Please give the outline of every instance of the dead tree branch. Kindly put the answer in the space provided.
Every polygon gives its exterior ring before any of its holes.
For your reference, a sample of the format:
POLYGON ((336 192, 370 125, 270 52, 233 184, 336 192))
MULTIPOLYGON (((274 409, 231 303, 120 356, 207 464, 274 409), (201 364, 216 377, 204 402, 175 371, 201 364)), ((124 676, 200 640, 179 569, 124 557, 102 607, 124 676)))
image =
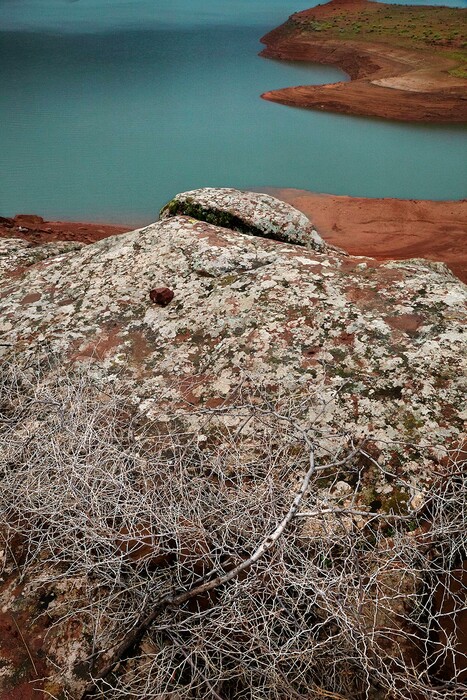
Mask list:
POLYGON ((284 532, 292 520, 296 515, 302 500, 309 487, 311 479, 315 471, 314 446, 307 438, 309 449, 309 467, 302 480, 299 488, 287 513, 272 533, 263 539, 255 551, 246 559, 229 571, 212 578, 212 571, 208 574, 202 583, 189 590, 181 592, 175 595, 168 595, 159 600, 151 612, 142 616, 135 626, 115 648, 107 651, 106 656, 110 658, 99 672, 95 674, 83 693, 83 698, 88 697, 94 690, 98 682, 104 680, 127 653, 144 635, 160 614, 164 607, 174 607, 182 605, 192 598, 199 596, 227 583, 252 567, 267 551, 271 549, 284 532))

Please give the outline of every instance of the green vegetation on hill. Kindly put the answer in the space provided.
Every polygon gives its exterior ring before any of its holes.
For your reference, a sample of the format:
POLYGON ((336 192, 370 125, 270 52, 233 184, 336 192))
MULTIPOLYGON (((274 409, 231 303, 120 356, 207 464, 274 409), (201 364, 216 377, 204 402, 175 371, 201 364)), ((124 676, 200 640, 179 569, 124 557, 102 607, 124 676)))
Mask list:
POLYGON ((390 43, 404 48, 450 50, 446 55, 458 61, 460 65, 449 72, 458 77, 467 77, 467 43, 465 39, 467 25, 465 12, 457 8, 443 7, 416 7, 408 5, 369 5, 367 9, 346 10, 323 19, 319 11, 315 14, 296 14, 288 21, 292 24, 308 31, 319 32, 325 38, 329 38, 390 43))

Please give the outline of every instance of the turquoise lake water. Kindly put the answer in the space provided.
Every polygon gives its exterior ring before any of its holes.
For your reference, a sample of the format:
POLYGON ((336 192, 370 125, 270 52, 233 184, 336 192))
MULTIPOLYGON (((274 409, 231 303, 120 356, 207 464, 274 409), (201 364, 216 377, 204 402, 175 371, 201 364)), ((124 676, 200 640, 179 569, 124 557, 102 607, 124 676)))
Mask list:
MULTIPOLYGON (((0 133, 0 215, 30 212, 53 218, 139 223, 154 220, 160 207, 177 192, 203 186, 230 186, 242 188, 293 187, 338 194, 411 198, 454 199, 466 196, 467 156, 464 127, 415 126, 289 108, 260 100, 261 92, 294 84, 330 82, 343 79, 343 73, 327 67, 259 59, 259 37, 302 7, 294 0, 101 0, 0 0, 0 110, 3 124, 0 133)), ((443 3, 465 7, 462 0, 443 3)))

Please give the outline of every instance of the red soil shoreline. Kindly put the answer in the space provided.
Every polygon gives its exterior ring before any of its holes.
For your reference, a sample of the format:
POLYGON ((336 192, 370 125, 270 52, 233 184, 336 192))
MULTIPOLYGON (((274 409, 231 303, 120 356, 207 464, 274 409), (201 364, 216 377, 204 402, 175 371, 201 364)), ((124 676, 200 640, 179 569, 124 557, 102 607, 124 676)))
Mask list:
MULTIPOLYGON (((378 260, 403 259, 418 257, 445 263, 463 282, 467 283, 467 200, 451 201, 376 199, 321 194, 295 189, 264 188, 258 191, 266 192, 289 203, 307 215, 325 240, 344 249, 351 254, 373 257, 378 260)), ((68 222, 48 222, 37 216, 29 215, 20 215, 12 219, 0 218, 0 238, 21 238, 36 245, 59 240, 83 242, 87 244, 135 229, 138 225, 117 226, 98 223, 68 222)))
POLYGON ((350 254, 372 257, 381 260, 420 258, 445 263, 457 277, 467 284, 467 200, 445 201, 363 198, 314 193, 296 189, 270 189, 262 190, 290 204, 308 216, 322 237, 328 242, 342 248, 350 254))
MULTIPOLYGON (((456 123, 467 122, 467 80, 449 75, 447 71, 456 64, 445 51, 388 44, 383 41, 365 41, 322 37, 324 32, 310 31, 309 18, 322 22, 333 18, 339 13, 374 11, 376 3, 365 0, 334 0, 329 3, 292 15, 293 25, 286 23, 260 39, 266 46, 260 55, 267 58, 306 61, 335 65, 350 75, 351 81, 322 85, 301 86, 272 90, 263 94, 261 98, 291 106, 363 116, 415 122, 456 123)), ((377 10, 396 6, 377 4, 377 10)))
POLYGON ((130 231, 139 227, 128 225, 114 225, 101 223, 46 221, 41 216, 25 214, 20 214, 13 218, 0 217, 0 238, 20 238, 36 245, 57 241, 74 241, 89 244, 110 236, 130 231))

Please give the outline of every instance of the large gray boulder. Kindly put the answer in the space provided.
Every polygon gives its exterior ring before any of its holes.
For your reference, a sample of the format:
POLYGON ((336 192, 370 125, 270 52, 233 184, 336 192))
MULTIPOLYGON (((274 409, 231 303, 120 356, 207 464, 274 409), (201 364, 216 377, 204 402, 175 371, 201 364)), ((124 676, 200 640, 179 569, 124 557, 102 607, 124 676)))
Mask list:
MULTIPOLYGON (((309 383, 322 383, 324 392, 339 390, 339 398, 320 419, 348 431, 368 431, 415 440, 429 439, 438 443, 457 436, 463 425, 456 417, 463 403, 465 286, 441 264, 417 260, 381 263, 372 259, 347 257, 334 250, 319 251, 272 240, 275 236, 298 227, 303 216, 286 205, 284 219, 275 208, 271 237, 266 237, 269 197, 240 193, 219 191, 219 212, 230 202, 231 211, 245 211, 244 202, 251 202, 251 219, 264 230, 260 237, 184 216, 171 216, 140 230, 109 238, 67 253, 71 244, 31 247, 13 240, 8 257, 8 241, 2 243, 2 263, 8 271, 1 280, 1 325, 4 360, 13 353, 24 363, 40 355, 59 354, 62 364, 85 363, 103 375, 118 372, 119 381, 125 379, 133 398, 149 410, 154 386, 167 385, 174 400, 188 394, 196 404, 227 397, 245 374, 266 385, 307 392, 309 383), (152 302, 150 291, 166 287, 174 292, 174 299, 166 306, 152 302), (444 417, 448 409, 452 418, 447 425, 444 417)), ((215 190, 204 190, 207 204, 216 200, 215 190)))
MULTIPOLYGON (((154 406, 151 399, 157 387, 166 386, 168 399, 164 409, 170 412, 186 398, 197 405, 226 400, 244 378, 267 387, 307 394, 312 386, 322 386, 323 397, 336 396, 317 420, 331 430, 439 444, 458 440, 464 426, 459 414, 463 408, 465 341, 463 330, 465 286, 442 265, 419 260, 382 263, 369 259, 348 257, 334 250, 318 251, 232 230, 185 216, 171 216, 147 227, 51 257, 49 247, 26 248, 13 240, 11 259, 2 258, 9 271, 1 281, 1 350, 5 360, 14 353, 20 363, 30 364, 34 358, 59 355, 61 365, 86 363, 96 372, 125 385, 132 398, 147 413, 161 412, 161 405, 154 406), (172 301, 157 304, 155 290, 167 288, 175 293, 172 301), (24 255, 34 255, 37 262, 24 264, 24 255)), ((267 226, 263 195, 240 193, 235 206, 235 191, 219 191, 219 211, 229 202, 232 211, 244 210, 245 201, 251 201, 251 217, 258 201, 258 225, 267 226)), ((292 227, 289 206, 282 221, 275 211, 273 236, 292 227)), ((215 201, 215 190, 206 192, 206 203, 215 201)))
POLYGON ((305 246, 322 252, 328 248, 306 216, 288 204, 268 195, 242 191, 230 188, 203 188, 176 195, 159 213, 162 220, 179 215, 184 215, 235 231, 239 232, 305 246))

